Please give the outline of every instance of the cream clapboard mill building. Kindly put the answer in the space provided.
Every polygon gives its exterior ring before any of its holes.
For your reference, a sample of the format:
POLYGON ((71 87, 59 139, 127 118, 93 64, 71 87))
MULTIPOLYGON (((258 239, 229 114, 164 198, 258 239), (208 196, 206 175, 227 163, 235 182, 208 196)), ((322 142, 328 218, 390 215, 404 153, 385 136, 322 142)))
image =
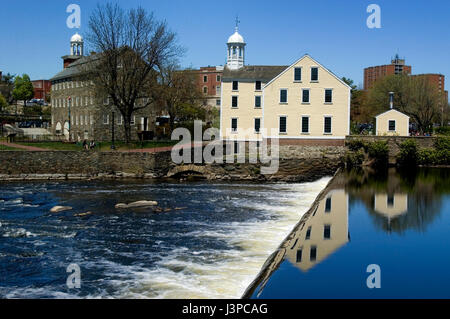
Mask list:
POLYGON ((246 43, 236 27, 236 32, 228 39, 227 61, 222 80, 221 115, 221 139, 228 141, 261 141, 268 138, 278 138, 280 144, 331 145, 343 145, 346 136, 350 134, 350 106, 351 88, 344 82, 307 54, 302 57, 290 66, 245 66, 245 51, 246 43))

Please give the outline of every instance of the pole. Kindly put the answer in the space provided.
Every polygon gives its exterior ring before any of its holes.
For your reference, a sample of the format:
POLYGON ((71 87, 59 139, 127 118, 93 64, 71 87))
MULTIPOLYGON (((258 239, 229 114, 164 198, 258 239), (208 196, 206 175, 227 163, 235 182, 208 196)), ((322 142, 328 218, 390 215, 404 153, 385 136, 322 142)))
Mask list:
POLYGON ((115 150, 115 124, 114 126, 115 122, 115 112, 112 112, 112 137, 111 146, 111 150, 115 150))
MULTIPOLYGON (((69 132, 69 142, 73 141, 72 140, 71 135, 71 97, 69 97, 68 100, 68 114, 69 122, 68 120, 69 132)), ((63 127, 63 131, 64 133, 64 129, 63 127)))
POLYGON ((394 92, 389 92, 390 98, 390 109, 392 110, 394 106, 394 92))

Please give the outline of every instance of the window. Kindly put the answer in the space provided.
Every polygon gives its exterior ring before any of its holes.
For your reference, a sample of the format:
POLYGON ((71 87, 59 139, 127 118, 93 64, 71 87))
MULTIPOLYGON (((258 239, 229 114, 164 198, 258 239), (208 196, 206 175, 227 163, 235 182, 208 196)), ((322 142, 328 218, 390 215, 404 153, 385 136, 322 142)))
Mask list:
POLYGON ((238 86, 238 81, 233 81, 232 86, 232 90, 234 91, 238 91, 239 85, 238 86))
POLYGON ((319 78, 318 77, 318 67, 312 67, 311 70, 311 81, 313 82, 317 82, 319 78))
POLYGON ((332 103, 332 94, 333 90, 331 89, 325 89, 325 103, 332 103))
POLYGON ((262 84, 261 81, 256 81, 255 84, 255 90, 257 91, 261 91, 262 84))
POLYGON ((232 118, 231 121, 231 131, 233 132, 237 132, 238 124, 238 119, 236 118, 232 118))
POLYGON ((137 117, 133 116, 130 121, 130 125, 135 125, 136 121, 136 118, 137 117))
POLYGON ((90 125, 93 125, 94 123, 94 116, 92 115, 90 115, 90 125))
POLYGON ((216 81, 219 82, 221 81, 221 76, 219 75, 216 76, 216 81))
POLYGON ((105 125, 109 124, 109 115, 107 114, 103 114, 103 124, 105 125))
POLYGON ((239 143, 240 142, 236 141, 234 143, 234 154, 239 154, 239 143))
POLYGON ((216 106, 220 106, 221 105, 221 101, 222 100, 218 99, 216 101, 216 106))
POLYGON ((310 261, 316 261, 317 255, 317 248, 316 246, 312 246, 310 250, 310 261))
POLYGON ((329 225, 324 225, 324 239, 331 239, 331 226, 329 225))
POLYGON ((285 116, 281 116, 279 119, 279 133, 281 134, 285 134, 287 131, 287 118, 285 116))
POLYGON ((261 96, 255 96, 255 106, 256 108, 260 108, 261 106, 261 96))
POLYGON ((287 89, 281 89, 280 92, 280 103, 287 103, 288 101, 288 94, 287 89))
POLYGON ((221 93, 221 86, 216 86, 216 95, 220 95, 221 93))
POLYGON ((208 76, 205 75, 203 78, 203 82, 206 83, 208 82, 208 76))
POLYGON ((310 90, 308 89, 303 89, 302 92, 302 103, 310 103, 310 90))
POLYGON ((309 226, 306 233, 305 240, 310 240, 312 228, 313 227, 309 226))
POLYGON ((302 249, 298 249, 300 250, 297 250, 296 258, 296 262, 299 263, 302 261, 302 249))
POLYGON ((332 199, 333 198, 329 197, 326 199, 325 208, 325 213, 330 213, 332 208, 332 199))
POLYGON ((294 71, 294 81, 297 82, 301 82, 302 80, 302 69, 300 68, 295 68, 294 71))
POLYGON ((302 133, 305 134, 309 133, 309 117, 307 116, 303 116, 302 119, 302 133))
POLYGON ((232 99, 232 106, 233 108, 237 108, 238 106, 238 98, 237 96, 233 96, 232 99))
POLYGON ((331 117, 325 117, 324 120, 324 133, 327 134, 331 134, 332 132, 332 121, 331 117))
POLYGON ((393 207, 394 207, 395 200, 394 199, 394 195, 388 195, 387 200, 387 206, 392 208, 393 207))
POLYGON ((260 133, 261 121, 261 119, 259 118, 255 118, 254 123, 255 134, 256 133, 260 133))
POLYGON ((203 89, 203 93, 206 94, 208 93, 208 88, 205 86, 203 89))
POLYGON ((394 120, 389 120, 388 127, 389 125, 389 131, 396 131, 396 121, 394 120))
POLYGON ((84 125, 84 120, 83 115, 80 115, 80 125, 84 125))
POLYGON ((122 116, 118 116, 118 125, 122 125, 123 121, 123 116, 121 115, 122 116))

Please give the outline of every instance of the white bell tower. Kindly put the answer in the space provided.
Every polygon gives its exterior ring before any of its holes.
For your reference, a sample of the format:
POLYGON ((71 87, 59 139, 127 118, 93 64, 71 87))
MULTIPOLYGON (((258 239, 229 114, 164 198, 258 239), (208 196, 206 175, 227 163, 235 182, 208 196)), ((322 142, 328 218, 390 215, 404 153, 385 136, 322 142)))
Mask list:
POLYGON ((240 22, 237 17, 236 22, 235 33, 229 37, 227 44, 227 67, 232 70, 237 70, 241 68, 245 65, 245 48, 246 44, 243 37, 239 34, 238 29, 238 25, 240 22))

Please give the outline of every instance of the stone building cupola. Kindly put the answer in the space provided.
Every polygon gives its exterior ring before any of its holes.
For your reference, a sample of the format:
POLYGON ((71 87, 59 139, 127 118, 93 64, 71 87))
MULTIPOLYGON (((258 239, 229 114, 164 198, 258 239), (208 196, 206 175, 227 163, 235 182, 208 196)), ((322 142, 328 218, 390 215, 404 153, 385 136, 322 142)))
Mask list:
POLYGON ((239 34, 238 29, 238 25, 239 21, 237 19, 236 22, 235 33, 229 37, 227 44, 227 67, 232 70, 236 70, 242 68, 245 63, 245 48, 246 44, 243 37, 239 34))
POLYGON ((83 56, 84 54, 84 44, 83 37, 77 33, 76 34, 72 36, 70 43, 71 49, 70 51, 72 56, 83 56))
POLYGON ((71 64, 83 57, 84 53, 84 41, 82 36, 77 33, 71 37, 70 44, 70 54, 62 57, 63 61, 64 68, 66 68, 71 64))

